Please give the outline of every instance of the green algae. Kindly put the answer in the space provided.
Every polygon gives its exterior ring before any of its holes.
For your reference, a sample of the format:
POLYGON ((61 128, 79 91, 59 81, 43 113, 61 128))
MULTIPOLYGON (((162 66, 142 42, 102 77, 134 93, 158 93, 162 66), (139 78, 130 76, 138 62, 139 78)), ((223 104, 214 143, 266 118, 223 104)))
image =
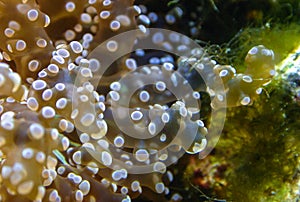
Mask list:
MULTIPOLYGON (((286 201, 288 194, 291 190, 288 189, 288 184, 293 183, 293 179, 296 172, 299 161, 298 157, 300 145, 299 129, 300 121, 299 122, 300 112, 298 104, 293 101, 287 86, 283 81, 274 81, 269 88, 269 94, 264 95, 257 101, 253 107, 246 109, 239 109, 233 116, 229 117, 226 127, 230 136, 235 136, 235 142, 230 146, 234 153, 229 158, 233 166, 231 174, 228 179, 229 184, 227 197, 240 201, 286 201), (237 128, 238 125, 243 128, 236 130, 231 128, 237 128), (237 147, 233 145, 240 145, 237 147)), ((228 144, 220 142, 220 148, 224 147, 228 149, 228 144)))
MULTIPOLYGON (((296 99, 295 88, 299 89, 299 84, 290 80, 289 77, 283 76, 285 72, 293 67, 298 68, 297 54, 295 48, 299 46, 300 42, 300 27, 297 23, 293 23, 286 25, 274 25, 273 27, 251 28, 247 28, 229 43, 223 46, 210 46, 212 51, 221 50, 224 55, 219 55, 213 54, 216 60, 221 63, 225 61, 237 68, 238 72, 244 72, 244 58, 249 48, 256 44, 263 44, 274 51, 277 58, 277 75, 268 85, 264 86, 262 93, 252 106, 229 108, 227 112, 227 118, 222 135, 213 153, 208 157, 213 164, 221 164, 225 161, 227 166, 226 170, 223 174, 223 179, 226 183, 220 187, 217 181, 212 182, 208 188, 199 183, 195 183, 199 189, 207 194, 207 196, 213 196, 229 201, 243 201, 247 202, 258 201, 266 202, 296 201, 300 199, 299 195, 300 169, 299 171, 300 160, 299 156, 300 150, 300 102, 296 99), (281 63, 285 58, 289 58, 293 56, 295 60, 291 60, 287 63, 281 63), (241 48, 235 48, 235 44, 239 44, 241 48), (230 54, 234 55, 232 59, 230 54)), ((189 182, 196 178, 195 174, 195 170, 188 166, 186 173, 186 181, 189 182)), ((198 170, 205 169, 203 164, 197 162, 198 170)), ((209 201, 206 199, 199 197, 198 201, 209 201)))
POLYGON ((236 68, 239 72, 243 72, 245 69, 244 58, 248 51, 254 46, 261 44, 268 48, 273 50, 275 54, 276 63, 278 63, 284 59, 289 54, 300 44, 300 25, 296 23, 285 24, 270 24, 268 23, 260 27, 248 27, 241 30, 228 42, 218 45, 214 44, 212 45, 208 43, 206 45, 207 52, 220 64, 230 64, 236 68))
MULTIPOLYGON (((297 193, 300 176, 299 172, 300 134, 299 136, 300 126, 300 104, 294 99, 293 86, 279 75, 265 88, 264 92, 252 106, 232 108, 228 110, 227 120, 221 137, 215 149, 211 155, 207 157, 211 164, 226 165, 226 169, 223 173, 215 174, 211 169, 209 174, 223 178, 218 180, 214 179, 208 187, 196 182, 197 176, 195 172, 207 169, 207 164, 200 163, 207 159, 202 159, 193 166, 189 165, 186 170, 185 177, 187 182, 192 182, 198 186, 198 188, 209 196, 213 196, 228 201, 243 201, 247 202, 258 201, 295 201, 299 196, 297 193)), ((209 201, 200 197, 199 197, 197 201, 209 201)))

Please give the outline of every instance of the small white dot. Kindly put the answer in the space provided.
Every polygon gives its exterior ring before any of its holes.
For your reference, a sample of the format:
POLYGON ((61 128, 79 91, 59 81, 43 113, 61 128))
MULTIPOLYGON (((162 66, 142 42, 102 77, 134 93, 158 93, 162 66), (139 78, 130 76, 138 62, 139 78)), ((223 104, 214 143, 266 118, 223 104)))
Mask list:
POLYGON ((137 66, 136 60, 131 58, 127 58, 129 59, 126 59, 125 63, 127 68, 132 71, 136 70, 137 66))
POLYGON ((102 11, 100 14, 100 18, 102 19, 106 19, 110 16, 110 12, 108 11, 102 11))
POLYGON ((251 100, 250 97, 247 96, 243 98, 240 103, 243 105, 247 105, 250 104, 251 100))
POLYGON ((131 119, 134 121, 138 121, 142 119, 143 117, 143 113, 139 111, 135 111, 131 113, 131 119))
POLYGON ((18 40, 16 44, 16 50, 18 51, 22 51, 26 49, 26 42, 22 40, 18 40))
POLYGON ((36 9, 32 9, 28 11, 27 14, 27 18, 31 21, 36 21, 38 17, 38 15, 39 15, 37 10, 36 9))
POLYGON ((29 71, 34 72, 38 69, 40 64, 39 61, 35 60, 31 60, 28 64, 28 67, 29 71))
POLYGON ((140 149, 136 151, 135 156, 136 160, 138 160, 140 162, 144 162, 148 160, 149 158, 149 154, 147 150, 143 149, 140 149))
POLYGON ((221 70, 219 74, 220 77, 224 77, 228 75, 229 74, 228 70, 221 70))
POLYGON ((67 2, 65 6, 66 11, 69 12, 73 12, 74 11, 76 7, 74 3, 72 2, 67 2))
POLYGON ((156 133, 156 127, 155 123, 151 122, 148 126, 148 131, 151 135, 155 135, 156 133))
POLYGON ((29 129, 31 134, 34 139, 40 139, 44 136, 45 132, 45 130, 43 126, 39 124, 35 123, 34 123, 30 125, 29 129))
POLYGON ((106 49, 107 47, 108 51, 112 52, 116 52, 118 48, 118 43, 116 41, 113 40, 109 41, 106 45, 106 49))
POLYGON ((245 75, 242 77, 242 80, 246 82, 247 83, 252 83, 253 80, 252 80, 251 76, 245 75))
POLYGON ((155 86, 158 91, 162 92, 166 90, 166 85, 163 81, 159 81, 155 83, 155 86))
POLYGON ((15 33, 15 31, 14 30, 10 28, 6 28, 4 31, 5 36, 9 38, 13 37, 15 33))
POLYGON ((101 159, 104 165, 106 166, 110 166, 112 163, 112 158, 111 154, 105 151, 103 153, 102 151, 101 158, 101 159))
POLYGON ((109 94, 112 100, 115 101, 119 101, 120 97, 119 93, 115 91, 110 91, 109 94))
POLYGON ((168 123, 170 119, 170 117, 168 113, 164 112, 161 117, 162 122, 164 123, 168 123))
POLYGON ((122 147, 124 145, 125 141, 123 137, 119 136, 117 136, 114 140, 114 145, 119 148, 120 147, 122 147))
POLYGON ((53 93, 51 89, 45 89, 47 90, 43 91, 42 95, 42 99, 45 101, 49 101, 52 97, 53 93))
POLYGON ((47 87, 47 83, 43 80, 35 80, 32 84, 33 89, 38 91, 41 90, 45 89, 47 87))
POLYGON ((68 103, 66 98, 61 98, 57 100, 56 103, 56 108, 59 109, 63 109, 67 106, 67 102, 68 103))
POLYGON ((37 111, 39 107, 38 101, 35 99, 37 98, 31 97, 29 98, 28 98, 27 102, 27 106, 30 110, 35 111, 37 111))
POLYGON ((78 54, 82 52, 83 51, 83 47, 82 46, 79 42, 75 41, 72 41, 70 44, 71 48, 73 52, 78 54))
POLYGON ((165 187, 163 183, 162 182, 160 183, 156 183, 155 188, 156 192, 159 193, 163 193, 165 189, 165 187))
POLYGON ((48 119, 52 118, 56 115, 55 111, 52 107, 48 106, 46 106, 42 108, 42 114, 44 118, 48 119))
POLYGON ((139 97, 140 101, 144 102, 148 102, 150 100, 150 96, 148 92, 146 91, 141 91, 139 95, 139 97))
POLYGON ((44 39, 38 39, 36 43, 38 47, 43 48, 45 48, 47 45, 47 41, 44 39))
POLYGON ((110 84, 110 89, 114 91, 120 91, 121 87, 121 84, 118 82, 114 82, 110 84))
POLYGON ((82 13, 84 14, 81 14, 81 21, 84 23, 88 24, 92 22, 92 19, 90 15, 86 13, 82 13))
POLYGON ((121 25, 119 21, 115 20, 110 23, 110 28, 112 31, 116 31, 119 30, 119 29, 121 25))
POLYGON ((34 150, 30 148, 26 148, 22 150, 22 157, 26 159, 31 159, 34 155, 34 150))

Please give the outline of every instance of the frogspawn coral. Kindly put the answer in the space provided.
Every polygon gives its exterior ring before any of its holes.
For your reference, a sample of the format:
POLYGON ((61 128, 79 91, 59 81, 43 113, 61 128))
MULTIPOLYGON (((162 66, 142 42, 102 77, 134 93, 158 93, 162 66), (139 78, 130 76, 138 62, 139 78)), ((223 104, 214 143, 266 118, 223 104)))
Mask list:
POLYGON ((179 153, 185 152, 193 154, 200 153, 210 146, 209 131, 199 117, 199 110, 194 110, 193 104, 186 102, 191 98, 195 104, 201 104, 201 91, 207 91, 211 97, 213 109, 250 104, 260 91, 260 86, 268 82, 274 73, 274 53, 260 45, 250 50, 246 59, 248 68, 245 74, 237 74, 233 67, 226 65, 219 65, 206 54, 204 49, 191 47, 186 38, 173 32, 163 38, 160 32, 151 38, 152 43, 169 48, 171 43, 178 51, 188 52, 187 57, 179 57, 136 48, 135 54, 127 54, 114 60, 107 70, 99 75, 105 62, 89 55, 98 50, 98 45, 104 43, 104 50, 101 57, 110 58, 120 53, 125 47, 121 42, 110 38, 130 30, 137 30, 126 38, 126 44, 133 48, 137 38, 145 37, 151 21, 142 6, 133 5, 133 1, 119 0, 48 1, 44 0, 2 0, 0 6, 0 46, 1 52, 0 75, 1 115, 0 138, 1 160, 1 186, 0 196, 2 201, 128 201, 132 197, 136 197, 148 188, 159 194, 170 194, 167 184, 173 180, 173 173, 167 170, 167 166, 177 161, 179 153), (158 56, 150 58, 150 64, 139 67, 139 60, 144 61, 148 54, 158 56), (224 94, 219 94, 215 82, 223 80, 224 94), (174 95, 170 88, 181 88, 180 95, 174 95), (146 135, 140 138, 133 135, 131 131, 146 135), (134 93, 128 94, 130 88, 138 88, 134 93), (129 129, 126 121, 133 126, 129 129), (117 120, 125 120, 121 125, 117 120), (194 86, 191 91, 188 85, 194 86), (150 78, 151 83, 145 83, 150 78))

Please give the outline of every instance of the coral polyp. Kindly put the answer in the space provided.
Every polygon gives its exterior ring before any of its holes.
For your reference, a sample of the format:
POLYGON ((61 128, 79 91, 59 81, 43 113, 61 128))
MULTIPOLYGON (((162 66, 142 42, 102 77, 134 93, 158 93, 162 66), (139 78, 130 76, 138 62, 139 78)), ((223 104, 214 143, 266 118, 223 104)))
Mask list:
MULTIPOLYGON (((202 94, 207 93, 211 99, 211 103, 206 107, 214 111, 223 110, 228 107, 252 104, 261 92, 261 87, 270 81, 274 74, 274 52, 261 45, 253 47, 248 53, 245 60, 248 69, 243 73, 239 73, 233 66, 217 64, 202 47, 194 45, 189 38, 176 32, 159 32, 152 33, 148 27, 158 26, 160 17, 152 12, 147 15, 146 6, 134 4, 133 0, 87 0, 77 1, 53 0, 0 0, 0 117, 0 152, 1 156, 0 201, 128 201, 144 193, 167 195, 172 194, 168 186, 174 179, 174 175, 167 167, 176 163, 184 153, 206 156, 216 143, 211 134, 220 133, 223 122, 218 114, 219 122, 210 125, 218 124, 218 130, 213 131, 201 117, 202 94), (157 51, 139 47, 150 36, 150 43, 162 48, 157 51), (126 38, 115 38, 125 33, 126 38)), ((169 12, 165 17, 162 27, 172 26, 182 15, 182 10, 178 7, 169 12)))

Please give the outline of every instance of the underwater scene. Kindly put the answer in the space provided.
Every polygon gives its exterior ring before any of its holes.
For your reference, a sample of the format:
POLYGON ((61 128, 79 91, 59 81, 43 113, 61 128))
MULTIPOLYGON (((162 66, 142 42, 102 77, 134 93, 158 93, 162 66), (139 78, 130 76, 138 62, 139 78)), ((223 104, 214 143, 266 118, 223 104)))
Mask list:
POLYGON ((300 0, 0 0, 0 201, 8 202, 218 202, 300 202, 300 0))

